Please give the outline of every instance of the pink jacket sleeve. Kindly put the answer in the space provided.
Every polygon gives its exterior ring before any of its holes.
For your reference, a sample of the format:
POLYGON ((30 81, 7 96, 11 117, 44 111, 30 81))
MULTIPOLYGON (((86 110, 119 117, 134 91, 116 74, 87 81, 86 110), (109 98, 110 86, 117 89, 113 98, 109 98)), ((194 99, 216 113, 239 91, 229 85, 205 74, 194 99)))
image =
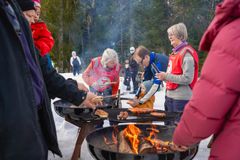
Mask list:
POLYGON ((239 53, 236 46, 234 49, 231 39, 229 43, 226 37, 224 42, 222 43, 231 44, 231 46, 224 45, 219 42, 216 43, 220 45, 213 45, 203 67, 201 77, 195 86, 193 91, 193 95, 190 101, 186 106, 180 122, 176 129, 174 133, 173 140, 175 144, 188 146, 197 143, 201 140, 208 137, 212 134, 219 132, 225 121, 225 115, 229 112, 236 102, 239 95, 238 94, 240 91, 240 62, 239 55, 235 56, 239 53))

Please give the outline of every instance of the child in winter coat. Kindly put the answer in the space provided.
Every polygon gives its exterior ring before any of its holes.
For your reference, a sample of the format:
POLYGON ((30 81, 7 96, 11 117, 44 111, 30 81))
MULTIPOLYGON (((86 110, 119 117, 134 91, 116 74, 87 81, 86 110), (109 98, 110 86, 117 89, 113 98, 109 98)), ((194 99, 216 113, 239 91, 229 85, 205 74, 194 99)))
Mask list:
POLYGON ((155 97, 154 95, 145 102, 146 103, 140 104, 139 102, 141 98, 145 96, 146 92, 147 94, 148 92, 151 88, 153 82, 150 79, 149 81, 145 81, 141 83, 139 90, 141 90, 137 93, 139 93, 136 98, 136 99, 128 101, 127 103, 131 106, 135 108, 148 108, 153 109, 153 106, 155 101, 155 97))
POLYGON ((48 29, 46 24, 42 21, 41 22, 40 17, 41 9, 40 0, 33 0, 34 3, 37 16, 36 17, 34 20, 34 23, 31 23, 31 28, 34 41, 34 43, 37 49, 39 49, 41 57, 42 56, 46 56, 48 59, 48 64, 50 68, 51 66, 51 61, 49 53, 52 49, 54 45, 54 40, 51 33, 48 29))

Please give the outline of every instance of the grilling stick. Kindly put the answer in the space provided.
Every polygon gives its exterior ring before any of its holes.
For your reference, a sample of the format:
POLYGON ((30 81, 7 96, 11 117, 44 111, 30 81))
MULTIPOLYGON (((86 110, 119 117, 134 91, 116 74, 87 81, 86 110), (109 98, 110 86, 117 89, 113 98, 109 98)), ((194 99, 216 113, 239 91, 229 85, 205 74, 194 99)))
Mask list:
POLYGON ((118 82, 107 82, 103 84, 98 84, 98 86, 103 86, 115 84, 118 82))
MULTIPOLYGON (((96 99, 100 99, 111 98, 116 98, 120 95, 124 95, 126 93, 120 93, 122 94, 117 94, 105 96, 100 96, 96 97, 96 99)), ((124 99, 128 100, 132 100, 132 98, 122 97, 119 98, 121 99, 123 99, 126 100, 124 99)))

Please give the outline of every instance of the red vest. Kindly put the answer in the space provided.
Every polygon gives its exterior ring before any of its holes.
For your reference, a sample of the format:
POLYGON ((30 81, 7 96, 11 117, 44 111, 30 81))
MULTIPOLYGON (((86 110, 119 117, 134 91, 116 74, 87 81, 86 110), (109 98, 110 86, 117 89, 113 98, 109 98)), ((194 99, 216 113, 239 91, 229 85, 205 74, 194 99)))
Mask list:
POLYGON ((112 84, 106 85, 105 84, 109 82, 118 82, 120 69, 120 65, 118 63, 115 67, 111 69, 107 69, 102 66, 101 61, 101 57, 97 57, 92 60, 92 66, 93 66, 92 70, 90 74, 92 75, 91 78, 91 82, 94 83, 96 82, 99 85, 93 86, 95 85, 90 86, 92 87, 96 90, 100 92, 102 92, 108 88, 112 86, 112 84))
MULTIPOLYGON (((179 52, 170 54, 168 68, 167 72, 172 74, 175 75, 179 75, 183 74, 182 65, 183 59, 186 53, 190 53, 192 56, 194 60, 194 76, 193 81, 189 85, 191 89, 193 88, 197 80, 198 76, 198 64, 199 62, 197 52, 189 45, 180 50, 179 52)), ((179 85, 180 84, 173 83, 169 81, 167 81, 166 86, 167 90, 172 90, 176 89, 179 85)))

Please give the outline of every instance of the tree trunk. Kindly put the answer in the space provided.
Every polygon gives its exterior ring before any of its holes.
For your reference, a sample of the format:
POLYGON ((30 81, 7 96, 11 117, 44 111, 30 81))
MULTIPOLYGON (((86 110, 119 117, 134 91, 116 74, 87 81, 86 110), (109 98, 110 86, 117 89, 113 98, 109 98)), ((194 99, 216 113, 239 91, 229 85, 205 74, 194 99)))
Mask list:
POLYGON ((64 32, 63 23, 64 19, 63 16, 64 8, 64 4, 63 0, 61 0, 60 7, 61 5, 60 10, 60 14, 59 12, 60 18, 58 19, 60 19, 59 34, 59 44, 58 42, 59 47, 58 45, 59 51, 59 55, 58 60, 59 58, 59 64, 58 62, 59 66, 59 72, 63 72, 63 59, 62 61, 63 53, 63 30, 64 32))
MULTIPOLYGON (((131 20, 130 23, 129 34, 130 32, 130 46, 134 46, 134 20, 131 20)), ((133 4, 132 3, 134 2, 130 1, 129 4, 130 5, 129 8, 129 17, 133 19, 133 16, 132 18, 133 14, 133 4)))

